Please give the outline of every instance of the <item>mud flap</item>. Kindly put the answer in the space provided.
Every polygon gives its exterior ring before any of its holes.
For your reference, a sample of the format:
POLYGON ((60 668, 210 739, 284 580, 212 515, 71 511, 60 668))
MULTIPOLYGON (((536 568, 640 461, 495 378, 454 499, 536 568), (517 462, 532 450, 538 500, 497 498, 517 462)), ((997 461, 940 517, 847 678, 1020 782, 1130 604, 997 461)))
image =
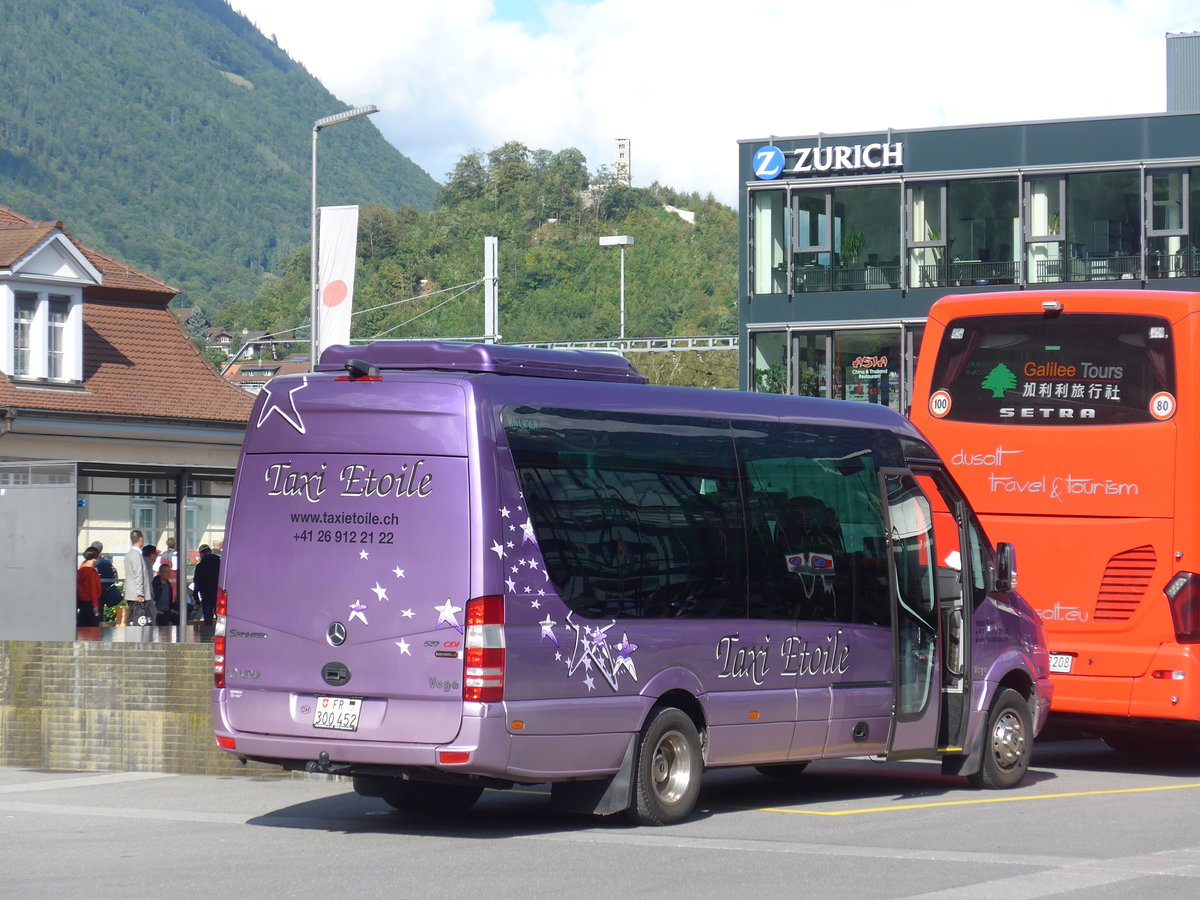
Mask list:
POLYGON ((621 812, 629 808, 632 802, 633 773, 638 735, 634 734, 630 738, 619 769, 614 775, 606 779, 571 782, 556 782, 551 785, 551 806, 555 811, 598 815, 609 815, 621 812))

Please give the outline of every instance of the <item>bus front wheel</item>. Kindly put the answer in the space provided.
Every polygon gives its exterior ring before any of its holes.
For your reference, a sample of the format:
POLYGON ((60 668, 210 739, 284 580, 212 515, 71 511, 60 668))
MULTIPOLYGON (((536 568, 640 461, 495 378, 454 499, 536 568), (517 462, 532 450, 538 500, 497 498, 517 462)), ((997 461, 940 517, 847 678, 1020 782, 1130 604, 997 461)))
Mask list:
POLYGON ((627 812, 628 817, 637 824, 648 825, 674 824, 686 818, 693 810, 698 797, 703 769, 699 735, 691 718, 678 708, 662 707, 654 711, 641 731, 635 762, 633 793, 633 804, 627 812))
POLYGON ((1032 752, 1032 740, 1031 719, 1028 701, 1017 691, 1005 688, 999 692, 992 705, 985 730, 981 737, 983 748, 980 770, 967 777, 975 788, 1003 789, 1014 787, 1022 780, 1030 764, 1032 752))

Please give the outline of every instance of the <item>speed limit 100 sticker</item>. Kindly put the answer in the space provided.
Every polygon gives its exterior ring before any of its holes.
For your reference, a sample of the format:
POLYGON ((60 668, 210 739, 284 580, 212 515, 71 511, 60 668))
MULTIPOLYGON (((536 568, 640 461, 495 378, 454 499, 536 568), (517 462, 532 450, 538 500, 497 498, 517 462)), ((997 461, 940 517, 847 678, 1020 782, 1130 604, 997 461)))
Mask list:
POLYGON ((1166 420, 1171 418, 1174 414, 1176 410, 1176 400, 1172 394, 1168 392, 1159 392, 1152 396, 1150 402, 1150 412, 1153 417, 1158 420, 1166 420))
POLYGON ((940 390, 931 395, 928 405, 928 408, 931 415, 937 418, 943 418, 948 414, 952 405, 951 395, 946 390, 940 390))

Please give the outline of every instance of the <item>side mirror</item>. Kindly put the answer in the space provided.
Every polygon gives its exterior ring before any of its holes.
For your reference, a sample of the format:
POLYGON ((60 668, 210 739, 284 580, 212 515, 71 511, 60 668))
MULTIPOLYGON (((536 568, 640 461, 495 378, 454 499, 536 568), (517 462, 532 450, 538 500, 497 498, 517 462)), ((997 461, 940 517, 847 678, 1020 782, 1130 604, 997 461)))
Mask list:
POLYGON ((994 587, 996 591, 1005 592, 1015 590, 1017 583, 1017 575, 1015 557, 1015 550, 1012 544, 1007 542, 1000 542, 996 548, 996 560, 994 574, 994 587))

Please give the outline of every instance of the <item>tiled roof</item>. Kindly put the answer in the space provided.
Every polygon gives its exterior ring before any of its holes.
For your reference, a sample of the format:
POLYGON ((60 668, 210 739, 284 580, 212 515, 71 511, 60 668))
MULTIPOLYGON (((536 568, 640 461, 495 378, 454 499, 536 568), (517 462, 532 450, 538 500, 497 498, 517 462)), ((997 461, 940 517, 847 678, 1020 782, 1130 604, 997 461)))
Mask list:
POLYGON ((7 377, 0 374, 0 406, 51 411, 240 423, 247 421, 254 399, 227 381, 201 356, 167 308, 119 302, 84 301, 84 374, 82 390, 40 389, 17 385, 7 377))
POLYGON ((224 380, 193 345, 167 304, 178 291, 166 283, 70 238, 59 222, 39 223, 0 205, 0 267, 11 266, 56 230, 73 243, 102 275, 102 284, 83 289, 83 381, 80 389, 23 385, 0 373, 0 406, 51 412, 131 416, 244 424, 254 401, 249 395, 224 380))
POLYGON ((157 302, 165 306, 179 291, 166 283, 74 239, 64 230, 62 222, 38 222, 0 205, 0 267, 10 267, 47 236, 57 230, 67 237, 102 275, 102 285, 85 288, 85 297, 116 299, 134 299, 132 291, 143 296, 135 298, 145 302, 157 302))

